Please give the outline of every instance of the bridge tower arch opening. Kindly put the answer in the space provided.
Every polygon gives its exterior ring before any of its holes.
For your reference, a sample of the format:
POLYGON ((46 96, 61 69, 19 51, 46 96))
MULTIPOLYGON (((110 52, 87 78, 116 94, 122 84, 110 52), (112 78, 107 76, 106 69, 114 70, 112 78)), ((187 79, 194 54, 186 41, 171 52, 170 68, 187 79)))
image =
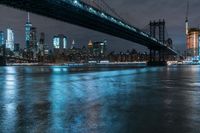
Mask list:
POLYGON ((165 43, 165 29, 166 31, 165 24, 165 20, 161 20, 157 21, 152 21, 154 22, 151 21, 149 25, 150 27, 150 36, 155 37, 153 38, 158 38, 160 42, 165 43))

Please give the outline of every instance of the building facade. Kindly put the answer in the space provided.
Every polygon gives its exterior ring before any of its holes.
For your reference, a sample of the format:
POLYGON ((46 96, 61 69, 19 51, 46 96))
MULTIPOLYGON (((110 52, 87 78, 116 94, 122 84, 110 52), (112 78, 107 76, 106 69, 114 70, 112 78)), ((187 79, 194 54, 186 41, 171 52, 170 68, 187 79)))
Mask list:
POLYGON ((200 54, 199 45, 200 47, 200 29, 196 28, 192 28, 188 30, 187 39, 187 56, 194 57, 199 56, 200 54))
POLYGON ((37 52, 37 31, 36 27, 31 27, 30 36, 30 38, 29 49, 35 51, 36 50, 37 52))
POLYGON ((93 55, 97 56, 101 56, 106 54, 106 42, 93 42, 93 55))
POLYGON ((45 44, 45 34, 46 33, 42 32, 40 34, 39 44, 38 47, 40 56, 44 56, 44 52, 45 48, 44 50, 45 44))
POLYGON ((26 49, 30 49, 30 43, 31 35, 31 31, 32 25, 30 21, 30 16, 28 12, 28 16, 27 21, 25 25, 25 39, 26 45, 26 49))
POLYGON ((101 42, 95 42, 89 41, 88 46, 88 48, 90 55, 91 60, 96 60, 97 61, 104 60, 106 56, 106 53, 107 41, 101 42))
POLYGON ((14 52, 19 52, 20 50, 20 44, 19 43, 15 43, 14 46, 14 52))
POLYGON ((90 40, 88 44, 88 49, 91 55, 92 53, 93 55, 93 42, 90 40))
POLYGON ((9 28, 8 30, 7 28, 7 37, 6 44, 6 48, 10 50, 10 51, 14 51, 14 34, 13 30, 9 28))
POLYGON ((64 53, 67 49, 67 37, 61 34, 58 35, 53 37, 53 47, 55 52, 58 53, 64 53))
POLYGON ((0 45, 1 47, 4 43, 5 45, 4 36, 4 32, 2 31, 0 31, 0 45))

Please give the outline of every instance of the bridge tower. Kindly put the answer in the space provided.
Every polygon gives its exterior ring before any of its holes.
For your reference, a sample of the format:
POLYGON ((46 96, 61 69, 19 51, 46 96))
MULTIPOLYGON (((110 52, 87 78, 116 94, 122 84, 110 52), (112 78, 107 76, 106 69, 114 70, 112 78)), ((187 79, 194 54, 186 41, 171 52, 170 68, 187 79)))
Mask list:
MULTIPOLYGON (((150 31, 150 36, 151 36, 158 39, 158 40, 164 44, 165 44, 166 40, 164 39, 166 39, 165 34, 166 30, 165 25, 165 20, 160 20, 158 21, 152 21, 149 23, 150 31)), ((165 56, 164 50, 162 49, 153 48, 149 48, 150 50, 150 56, 149 63, 147 63, 151 66, 158 65, 166 65, 165 56)))
POLYGON ((163 43, 165 43, 165 20, 158 20, 160 21, 156 21, 150 22, 149 26, 150 24, 150 35, 155 38, 158 38, 160 42, 161 41, 163 43), (158 32, 158 37, 157 35, 158 32))

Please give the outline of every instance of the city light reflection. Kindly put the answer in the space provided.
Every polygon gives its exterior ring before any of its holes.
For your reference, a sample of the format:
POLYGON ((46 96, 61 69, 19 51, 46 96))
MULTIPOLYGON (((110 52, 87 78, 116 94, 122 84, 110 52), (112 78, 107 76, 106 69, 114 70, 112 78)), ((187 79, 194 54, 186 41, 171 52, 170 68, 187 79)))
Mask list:
POLYGON ((3 102, 3 120, 4 118, 3 125, 5 130, 7 130, 14 131, 15 129, 17 117, 16 111, 17 106, 18 94, 18 81, 16 75, 16 69, 13 67, 6 67, 5 70, 6 70, 5 75, 5 84, 3 84, 3 102), (9 126, 7 125, 9 122, 9 126))
MULTIPOLYGON (((183 128, 197 127, 198 118, 199 92, 199 70, 197 66, 191 66, 189 70, 187 67, 180 67, 180 69, 175 69, 174 66, 166 68, 145 68, 124 70, 102 71, 77 73, 63 72, 66 67, 44 67, 40 68, 32 67, 28 67, 32 73, 18 67, 9 68, 2 74, 1 72, 3 88, 0 91, 1 92, 0 103, 0 117, 2 122, 0 124, 0 131, 37 132, 110 132, 110 126, 113 132, 126 132, 136 128, 140 131, 144 127, 137 123, 142 122, 148 128, 152 127, 152 123, 159 121, 159 126, 164 127, 169 126, 176 130, 175 123, 180 123, 184 122, 183 128), (53 71, 54 68, 62 70, 58 72, 53 71), (176 78, 179 75, 180 79, 176 78)), ((5 70, 5 68, 0 68, 5 70)))

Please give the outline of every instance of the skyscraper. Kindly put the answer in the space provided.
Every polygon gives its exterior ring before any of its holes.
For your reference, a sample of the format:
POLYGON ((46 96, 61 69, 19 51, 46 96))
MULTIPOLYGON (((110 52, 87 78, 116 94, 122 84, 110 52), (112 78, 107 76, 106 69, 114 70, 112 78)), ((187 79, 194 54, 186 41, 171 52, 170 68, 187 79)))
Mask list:
POLYGON ((199 51, 200 45, 200 29, 198 28, 190 28, 189 25, 189 21, 188 17, 189 11, 189 0, 188 0, 187 5, 186 18, 185 22, 186 28, 185 26, 186 30, 186 39, 187 55, 189 57, 198 57, 200 54, 200 49, 199 51))
POLYGON ((2 31, 0 31, 0 46, 1 46, 5 43, 4 40, 4 32, 2 31))
POLYGON ((14 46, 14 52, 19 52, 20 50, 20 44, 19 43, 15 43, 14 46))
POLYGON ((25 34, 26 48, 29 49, 30 49, 30 45, 31 33, 31 29, 32 25, 30 21, 30 15, 28 12, 28 16, 27 21, 25 25, 25 34))
POLYGON ((45 33, 43 32, 40 33, 40 38, 39 43, 41 44, 45 44, 45 33))
POLYGON ((49 53, 49 47, 45 42, 45 34, 46 33, 42 32, 40 34, 39 46, 39 50, 42 56, 44 55, 48 55, 49 53))
POLYGON ((97 56, 101 56, 105 55, 106 51, 106 43, 108 42, 105 41, 103 42, 93 42, 93 55, 97 56))
POLYGON ((188 30, 187 41, 187 55, 192 57, 199 56, 199 42, 200 44, 199 39, 200 33, 200 29, 196 28, 191 28, 188 30))
POLYGON ((71 45, 70 49, 73 49, 75 46, 75 40, 73 40, 71 45))
POLYGON ((45 43, 45 33, 43 32, 41 33, 40 33, 39 46, 38 45, 39 49, 39 50, 42 56, 44 55, 44 51, 45 43))
POLYGON ((53 41, 53 45, 55 50, 58 51, 60 52, 58 53, 60 53, 64 52, 67 48, 67 37, 61 34, 60 35, 54 36, 53 41))
POLYGON ((6 44, 6 48, 11 49, 9 50, 14 51, 14 34, 12 30, 13 29, 7 29, 7 37, 6 44))
POLYGON ((30 34, 29 48, 30 50, 34 50, 37 49, 37 31, 35 27, 31 27, 30 34))
POLYGON ((91 40, 90 40, 88 44, 88 47, 90 54, 93 54, 93 44, 91 40))

